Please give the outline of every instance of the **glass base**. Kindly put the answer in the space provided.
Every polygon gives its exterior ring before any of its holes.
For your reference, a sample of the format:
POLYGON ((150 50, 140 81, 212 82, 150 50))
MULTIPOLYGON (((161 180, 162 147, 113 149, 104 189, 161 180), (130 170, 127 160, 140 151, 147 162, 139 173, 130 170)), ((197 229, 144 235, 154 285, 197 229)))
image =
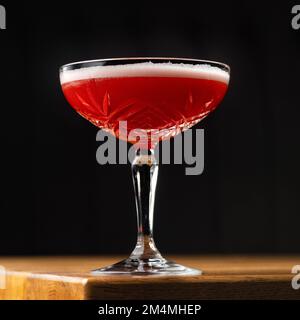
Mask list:
POLYGON ((167 276, 180 275, 201 275, 202 271, 186 267, 164 259, 133 259, 129 258, 112 265, 94 270, 92 272, 93 275, 111 275, 113 274, 118 275, 122 274, 133 275, 163 275, 167 276))

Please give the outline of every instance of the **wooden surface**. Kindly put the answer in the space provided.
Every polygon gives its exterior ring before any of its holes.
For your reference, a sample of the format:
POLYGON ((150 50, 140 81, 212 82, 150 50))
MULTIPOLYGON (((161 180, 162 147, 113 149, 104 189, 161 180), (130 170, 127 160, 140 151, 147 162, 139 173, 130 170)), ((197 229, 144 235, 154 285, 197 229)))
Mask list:
POLYGON ((192 256, 186 257, 178 256, 169 258, 181 264, 203 270, 204 274, 199 276, 177 277, 170 277, 152 276, 148 277, 134 276, 92 276, 88 271, 94 268, 107 265, 118 261, 121 257, 34 257, 30 258, 20 257, 8 258, 0 257, 0 264, 6 268, 6 289, 0 289, 0 299, 119 299, 300 299, 300 290, 294 290, 291 285, 291 280, 295 275, 290 272, 294 265, 300 265, 300 257, 269 257, 264 256, 256 257, 234 256, 192 256))

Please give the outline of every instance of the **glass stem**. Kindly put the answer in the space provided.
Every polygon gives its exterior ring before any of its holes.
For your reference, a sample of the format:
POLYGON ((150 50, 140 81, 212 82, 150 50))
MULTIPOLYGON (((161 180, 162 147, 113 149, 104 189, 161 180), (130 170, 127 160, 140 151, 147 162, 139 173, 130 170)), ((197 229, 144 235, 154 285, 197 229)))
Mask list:
POLYGON ((150 149, 151 150, 137 150, 136 153, 135 158, 132 164, 132 173, 135 195, 137 214, 137 224, 138 228, 137 243, 129 259, 137 260, 146 260, 144 261, 155 259, 164 260, 161 256, 155 245, 153 237, 153 222, 154 204, 158 170, 158 165, 154 155, 154 151, 150 149))

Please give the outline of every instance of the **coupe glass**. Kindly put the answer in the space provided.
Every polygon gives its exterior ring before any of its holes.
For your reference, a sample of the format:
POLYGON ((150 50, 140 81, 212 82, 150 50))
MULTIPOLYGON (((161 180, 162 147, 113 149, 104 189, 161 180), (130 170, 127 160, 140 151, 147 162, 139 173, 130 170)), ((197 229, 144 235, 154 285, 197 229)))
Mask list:
POLYGON ((168 139, 185 130, 197 123, 215 109, 226 93, 229 80, 230 69, 227 65, 212 61, 189 59, 167 58, 119 58, 117 59, 106 59, 77 62, 65 65, 60 68, 60 78, 63 92, 70 105, 81 115, 98 127, 111 133, 117 137, 137 145, 135 158, 132 164, 132 173, 135 195, 137 214, 137 243, 129 258, 112 265, 94 270, 93 274, 128 274, 151 275, 199 275, 201 271, 186 267, 165 259, 157 249, 153 237, 153 216, 154 202, 158 170, 158 165, 154 155, 154 148, 159 141, 168 139), (126 123, 127 131, 123 134, 120 123, 126 123))

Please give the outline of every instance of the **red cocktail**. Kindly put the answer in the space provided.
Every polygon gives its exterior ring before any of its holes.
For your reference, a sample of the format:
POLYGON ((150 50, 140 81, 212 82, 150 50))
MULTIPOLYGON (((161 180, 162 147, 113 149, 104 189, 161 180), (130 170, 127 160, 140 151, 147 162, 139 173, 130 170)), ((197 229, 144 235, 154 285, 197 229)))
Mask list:
POLYGON ((147 134, 149 142, 144 145, 154 148, 150 141, 150 134, 158 134, 158 140, 162 140, 175 135, 180 131, 188 128, 202 119, 215 108, 224 96, 227 88, 229 78, 228 73, 217 67, 206 64, 193 65, 189 64, 161 63, 144 62, 131 64, 112 66, 97 66, 66 71, 61 78, 63 91, 68 101, 77 112, 97 126, 110 131, 118 137, 133 143, 137 141, 127 136, 121 135, 119 131, 119 121, 127 121, 127 132, 138 130, 143 131, 147 134))
POLYGON ((163 258, 155 246, 152 229, 153 225, 153 213, 158 167, 153 150, 157 142, 173 136, 197 123, 210 112, 215 109, 225 95, 229 80, 229 67, 220 63, 200 60, 165 58, 131 58, 129 59, 112 59, 81 62, 66 65, 61 68, 60 75, 63 92, 71 105, 77 112, 97 126, 112 133, 119 138, 135 143, 139 141, 132 167, 132 171, 136 200, 138 227, 138 234, 136 247, 128 258, 110 266, 95 270, 94 274, 184 275, 191 275, 200 274, 200 271, 185 267, 163 258), (120 122, 127 122, 127 129, 125 134, 120 126, 120 122))

